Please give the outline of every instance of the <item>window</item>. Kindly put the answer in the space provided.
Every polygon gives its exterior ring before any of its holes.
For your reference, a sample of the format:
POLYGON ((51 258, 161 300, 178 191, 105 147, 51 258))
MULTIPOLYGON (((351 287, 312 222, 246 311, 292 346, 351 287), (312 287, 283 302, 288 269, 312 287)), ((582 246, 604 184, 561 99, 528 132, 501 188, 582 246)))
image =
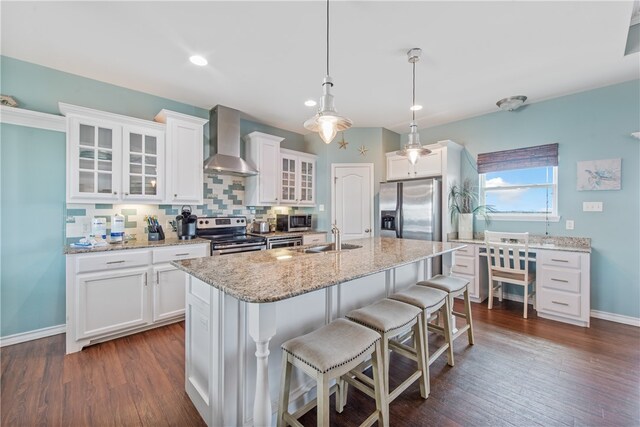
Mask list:
POLYGON ((555 222, 559 221, 557 205, 557 166, 542 167, 506 170, 485 173, 480 175, 480 203, 493 206, 497 212, 491 215, 493 219, 542 221, 547 219, 555 222))
POLYGON ((479 154, 477 163, 480 180, 480 204, 493 206, 496 211, 491 217, 500 220, 559 221, 558 206, 558 144, 548 144, 544 145, 496 152, 479 154))

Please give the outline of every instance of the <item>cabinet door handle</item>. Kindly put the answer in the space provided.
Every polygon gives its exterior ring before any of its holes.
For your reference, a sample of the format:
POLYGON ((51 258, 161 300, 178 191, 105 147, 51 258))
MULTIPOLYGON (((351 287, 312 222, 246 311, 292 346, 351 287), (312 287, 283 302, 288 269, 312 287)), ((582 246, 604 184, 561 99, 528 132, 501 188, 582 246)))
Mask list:
POLYGON ((118 261, 110 261, 105 264, 109 265, 114 264, 119 264, 127 262, 124 260, 120 260, 118 261))
POLYGON ((569 306, 569 304, 567 303, 560 302, 556 301, 552 301, 552 303, 559 305, 565 306, 569 306))
POLYGON ((568 260, 558 259, 551 259, 551 261, 558 262, 562 262, 566 263, 570 262, 568 260))
POLYGON ((175 256, 185 256, 190 254, 188 253, 177 253, 179 254, 175 254, 175 256))
POLYGON ((174 193, 174 197, 177 197, 179 195, 175 194, 174 193))
POLYGON ((156 285, 159 285, 159 271, 157 271, 156 274, 156 285))
POLYGON ((117 195, 118 194, 116 190, 115 192, 114 190, 113 195, 117 195))
POLYGON ((125 192, 125 196, 128 196, 129 195, 128 191, 126 194, 125 192))
POLYGON ((550 279, 553 281, 565 283, 569 283, 568 282, 567 280, 552 278, 550 279))
POLYGON ((144 282, 146 288, 148 284, 147 281, 147 272, 145 272, 144 275, 144 282))
POLYGON ((467 267, 469 266, 461 264, 456 264, 457 266, 466 268, 467 267))

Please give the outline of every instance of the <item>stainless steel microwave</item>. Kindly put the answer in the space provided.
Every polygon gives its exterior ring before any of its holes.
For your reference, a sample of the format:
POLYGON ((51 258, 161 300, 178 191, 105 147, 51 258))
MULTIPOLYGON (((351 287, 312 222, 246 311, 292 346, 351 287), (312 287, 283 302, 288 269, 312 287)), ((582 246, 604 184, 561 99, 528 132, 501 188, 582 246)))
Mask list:
POLYGON ((276 227, 277 231, 306 231, 311 230, 312 224, 312 215, 297 215, 299 214, 286 215, 278 214, 276 217, 276 227))

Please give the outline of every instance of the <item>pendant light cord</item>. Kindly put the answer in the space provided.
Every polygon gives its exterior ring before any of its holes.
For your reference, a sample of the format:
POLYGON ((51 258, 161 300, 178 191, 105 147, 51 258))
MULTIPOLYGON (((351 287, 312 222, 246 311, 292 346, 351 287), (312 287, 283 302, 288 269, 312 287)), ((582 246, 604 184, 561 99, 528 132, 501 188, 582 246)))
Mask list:
POLYGON ((326 75, 329 76, 329 23, 329 0, 327 0, 326 9, 327 9, 326 24, 326 48, 327 46, 326 53, 326 75))
POLYGON ((415 62, 412 63, 413 67, 413 84, 412 103, 412 109, 411 107, 412 113, 412 121, 415 122, 415 76, 415 62))

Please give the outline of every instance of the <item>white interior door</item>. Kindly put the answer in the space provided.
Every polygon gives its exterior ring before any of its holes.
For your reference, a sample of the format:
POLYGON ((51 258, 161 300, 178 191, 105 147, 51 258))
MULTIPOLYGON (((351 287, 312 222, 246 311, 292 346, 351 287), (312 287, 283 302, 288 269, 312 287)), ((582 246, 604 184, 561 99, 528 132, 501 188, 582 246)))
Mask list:
POLYGON ((373 237, 373 164, 332 164, 332 223, 337 223, 343 240, 373 237))

